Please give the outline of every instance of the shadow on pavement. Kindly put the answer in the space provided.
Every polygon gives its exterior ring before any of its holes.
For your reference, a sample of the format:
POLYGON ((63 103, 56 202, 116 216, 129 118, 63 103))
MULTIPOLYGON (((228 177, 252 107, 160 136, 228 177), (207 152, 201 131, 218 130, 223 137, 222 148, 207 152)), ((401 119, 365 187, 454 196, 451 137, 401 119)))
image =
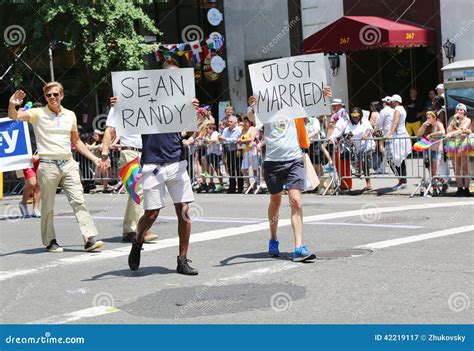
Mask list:
POLYGON ((105 280, 102 278, 109 279, 122 278, 126 277, 127 278, 140 277, 158 274, 162 275, 176 273, 176 270, 169 269, 165 267, 153 266, 155 267, 147 267, 141 268, 137 271, 132 271, 129 269, 117 270, 106 272, 93 276, 89 279, 80 280, 85 282, 90 281, 105 280))

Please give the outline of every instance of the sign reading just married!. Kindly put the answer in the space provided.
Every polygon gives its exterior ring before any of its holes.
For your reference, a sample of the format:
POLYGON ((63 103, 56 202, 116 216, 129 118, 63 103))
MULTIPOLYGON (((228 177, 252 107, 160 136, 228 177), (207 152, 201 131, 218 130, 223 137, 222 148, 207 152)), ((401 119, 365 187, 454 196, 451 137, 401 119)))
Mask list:
POLYGON ((171 132, 192 131, 197 130, 196 112, 192 105, 192 100, 195 96, 194 71, 191 67, 181 69, 170 69, 112 72, 112 80, 114 95, 118 97, 118 102, 115 109, 116 130, 121 135, 167 133, 171 132))
POLYGON ((326 84, 326 71, 323 54, 313 54, 290 57, 248 65, 252 84, 253 94, 257 99, 257 104, 254 111, 262 123, 268 122, 275 116, 284 115, 291 118, 322 115, 328 112, 325 98, 323 94, 323 89, 326 84))

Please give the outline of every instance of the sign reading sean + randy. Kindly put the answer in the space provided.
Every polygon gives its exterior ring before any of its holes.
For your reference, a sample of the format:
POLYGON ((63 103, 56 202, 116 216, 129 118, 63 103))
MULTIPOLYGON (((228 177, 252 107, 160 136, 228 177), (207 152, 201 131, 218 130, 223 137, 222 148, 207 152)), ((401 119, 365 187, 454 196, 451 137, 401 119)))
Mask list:
POLYGON ((255 112, 260 121, 264 123, 269 122, 272 118, 284 115, 290 118, 296 118, 322 115, 328 112, 325 98, 323 94, 323 89, 327 80, 323 53, 290 57, 257 63, 249 65, 249 69, 253 92, 257 100, 255 112))
POLYGON ((194 69, 190 68, 177 69, 148 70, 112 72, 112 80, 114 95, 118 97, 118 101, 115 110, 116 129, 120 135, 149 134, 188 131, 193 131, 197 130, 196 112, 192 105, 192 100, 195 96, 194 69))

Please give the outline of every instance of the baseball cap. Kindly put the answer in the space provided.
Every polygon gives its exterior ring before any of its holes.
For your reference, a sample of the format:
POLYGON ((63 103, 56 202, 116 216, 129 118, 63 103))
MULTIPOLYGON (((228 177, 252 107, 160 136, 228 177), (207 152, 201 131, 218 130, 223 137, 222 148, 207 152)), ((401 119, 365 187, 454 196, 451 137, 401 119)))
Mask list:
POLYGON ((444 84, 441 83, 437 85, 435 89, 437 90, 438 89, 444 89, 444 84))
POLYGON ((393 99, 389 96, 387 96, 381 99, 383 100, 380 101, 387 102, 391 102, 392 100, 393 99))
POLYGON ((465 104, 460 103, 456 105, 456 109, 461 109, 465 111, 466 112, 467 112, 467 108, 465 104))
POLYGON ((391 97, 391 101, 402 103, 402 99, 400 95, 396 94, 395 94, 391 97))

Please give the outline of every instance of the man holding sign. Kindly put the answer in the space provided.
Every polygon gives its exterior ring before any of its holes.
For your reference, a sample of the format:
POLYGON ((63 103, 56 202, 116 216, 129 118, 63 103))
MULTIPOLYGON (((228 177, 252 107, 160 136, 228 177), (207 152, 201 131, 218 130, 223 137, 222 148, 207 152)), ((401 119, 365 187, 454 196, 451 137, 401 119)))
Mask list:
POLYGON ((305 186, 305 178, 304 165, 295 122, 295 118, 324 114, 325 110, 325 97, 332 97, 331 87, 324 86, 325 74, 324 63, 319 55, 306 55, 296 57, 264 62, 249 66, 254 94, 249 99, 250 108, 255 112, 256 116, 264 125, 265 144, 266 152, 264 166, 264 178, 271 196, 268 211, 271 238, 269 242, 269 255, 274 256, 280 256, 277 234, 279 212, 283 190, 287 189, 291 208, 291 220, 294 236, 295 249, 292 255, 293 262, 303 262, 315 259, 315 255, 302 243, 303 216, 302 211, 302 192, 305 186))
POLYGON ((169 69, 165 70, 123 72, 112 72, 113 89, 117 96, 112 98, 111 102, 116 112, 114 125, 121 135, 142 134, 142 152, 141 159, 144 215, 139 219, 136 238, 132 240, 132 246, 128 261, 130 269, 134 271, 139 268, 142 248, 145 236, 156 220, 161 209, 165 207, 165 195, 167 190, 173 201, 178 220, 179 252, 177 259, 177 272, 186 275, 197 275, 198 271, 190 266, 187 254, 191 230, 191 223, 188 204, 195 201, 185 159, 181 131, 196 130, 196 111, 199 107, 199 101, 191 98, 195 95, 193 69, 169 69))
POLYGON ((17 111, 16 107, 21 105, 26 95, 22 90, 17 90, 11 97, 9 101, 8 114, 11 119, 31 122, 35 132, 40 163, 38 170, 38 179, 41 189, 41 229, 42 241, 48 251, 56 253, 63 252, 63 248, 57 243, 54 227, 54 205, 57 186, 61 185, 74 212, 85 242, 84 251, 92 251, 103 246, 103 242, 95 240, 97 230, 88 210, 85 204, 80 177, 78 163, 72 158, 71 144, 75 146, 77 151, 98 165, 100 159, 91 153, 80 139, 77 127, 76 116, 73 111, 68 110, 61 106, 61 102, 64 96, 63 86, 57 82, 50 82, 43 87, 44 95, 48 105, 42 108, 34 108, 23 111, 17 111))

